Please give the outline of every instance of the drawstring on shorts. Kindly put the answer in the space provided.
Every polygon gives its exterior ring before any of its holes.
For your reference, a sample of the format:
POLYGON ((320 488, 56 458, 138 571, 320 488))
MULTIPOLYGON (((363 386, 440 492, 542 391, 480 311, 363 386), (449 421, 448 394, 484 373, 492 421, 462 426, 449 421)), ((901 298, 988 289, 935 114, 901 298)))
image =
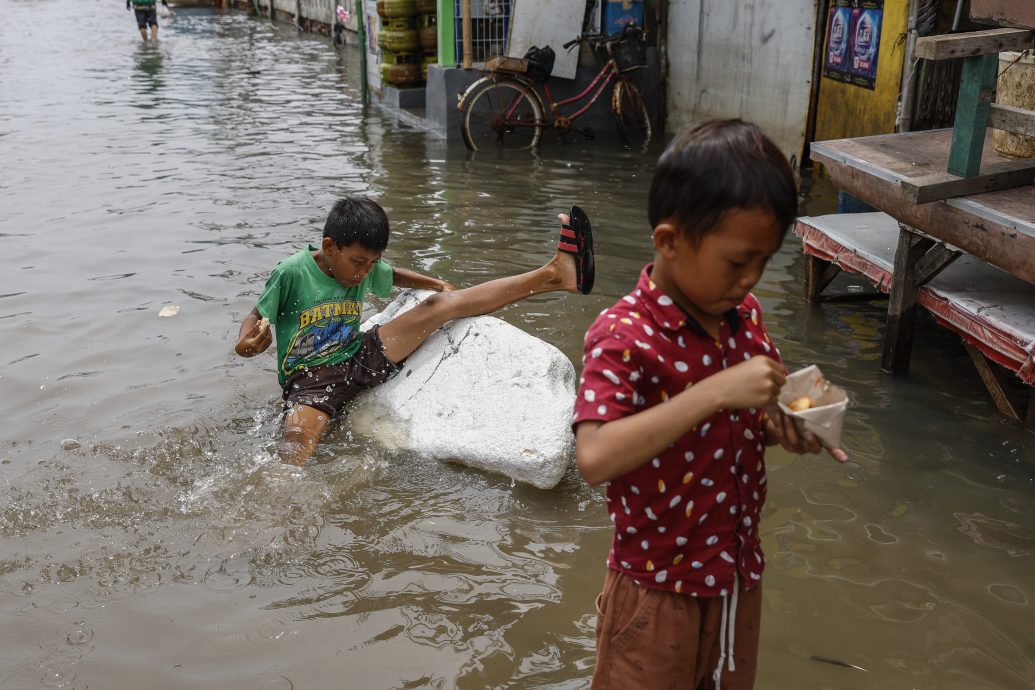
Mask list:
POLYGON ((739 588, 738 575, 734 570, 732 595, 723 595, 720 630, 720 654, 718 664, 712 675, 716 685, 716 690, 721 690, 721 678, 723 667, 723 663, 728 657, 728 669, 731 673, 736 670, 734 659, 735 625, 739 588), (728 637, 728 650, 727 647, 727 635, 728 637))

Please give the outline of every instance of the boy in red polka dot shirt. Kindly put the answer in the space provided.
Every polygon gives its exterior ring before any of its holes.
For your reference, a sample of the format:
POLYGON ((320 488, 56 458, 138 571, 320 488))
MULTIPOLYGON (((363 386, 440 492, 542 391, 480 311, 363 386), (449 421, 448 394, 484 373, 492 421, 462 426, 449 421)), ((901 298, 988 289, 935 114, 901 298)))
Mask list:
MULTIPOLYGON (((792 452, 820 452, 821 444, 785 417, 771 418, 764 410, 775 403, 786 373, 763 323, 761 306, 751 292, 797 214, 797 192, 791 168, 777 147, 754 125, 736 120, 706 122, 681 132, 660 157, 650 190, 649 214, 656 257, 642 272, 635 290, 601 313, 586 334, 584 367, 573 418, 579 471, 591 485, 607 482, 607 509, 616 526, 603 591, 598 598, 597 651, 593 688, 753 688, 761 611, 761 580, 764 564, 757 527, 766 491, 764 446, 779 443, 792 452)), ((840 448, 829 450, 838 461, 848 458, 840 448)))

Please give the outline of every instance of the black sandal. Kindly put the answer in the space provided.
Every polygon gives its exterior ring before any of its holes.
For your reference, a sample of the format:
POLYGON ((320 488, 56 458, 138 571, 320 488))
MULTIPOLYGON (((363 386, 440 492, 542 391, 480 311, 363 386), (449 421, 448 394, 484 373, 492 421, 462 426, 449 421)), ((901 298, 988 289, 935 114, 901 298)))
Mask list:
POLYGON ((582 294, 589 294, 593 288, 595 276, 595 264, 591 226, 589 219, 583 210, 576 205, 572 205, 569 212, 569 223, 561 226, 558 250, 575 256, 577 287, 582 294))

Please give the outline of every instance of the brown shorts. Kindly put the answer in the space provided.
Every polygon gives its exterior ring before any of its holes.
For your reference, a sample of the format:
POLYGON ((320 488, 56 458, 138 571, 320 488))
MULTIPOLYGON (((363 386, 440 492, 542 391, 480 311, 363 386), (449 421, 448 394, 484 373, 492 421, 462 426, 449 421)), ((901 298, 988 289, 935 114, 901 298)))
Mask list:
MULTIPOLYGON (((642 587, 629 578, 609 569, 606 576, 603 591, 597 598, 597 645, 596 666, 592 681, 592 690, 639 688, 674 690, 711 690, 717 686, 712 676, 719 663, 723 599, 715 597, 700 598, 642 587)), ((751 690, 756 674, 762 599, 760 585, 749 589, 739 589, 734 630, 734 671, 729 670, 728 661, 724 662, 719 684, 722 690, 751 690)))
POLYGON ((319 366, 293 374, 284 385, 283 396, 286 406, 305 405, 321 410, 331 417, 340 414, 344 407, 362 391, 385 381, 399 369, 386 355, 376 326, 364 334, 360 348, 350 359, 338 364, 319 366))

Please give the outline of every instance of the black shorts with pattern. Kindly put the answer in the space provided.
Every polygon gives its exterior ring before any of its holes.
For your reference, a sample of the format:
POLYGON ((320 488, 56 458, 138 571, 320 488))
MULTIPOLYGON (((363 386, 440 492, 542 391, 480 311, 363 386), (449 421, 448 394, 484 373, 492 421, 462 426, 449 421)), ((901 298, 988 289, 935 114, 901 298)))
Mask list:
POLYGON ((306 405, 320 410, 332 417, 340 414, 347 404, 361 392, 385 381, 398 370, 398 366, 387 357, 376 326, 364 334, 360 349, 350 359, 338 364, 320 366, 294 373, 286 382, 283 389, 283 398, 287 407, 306 405))

